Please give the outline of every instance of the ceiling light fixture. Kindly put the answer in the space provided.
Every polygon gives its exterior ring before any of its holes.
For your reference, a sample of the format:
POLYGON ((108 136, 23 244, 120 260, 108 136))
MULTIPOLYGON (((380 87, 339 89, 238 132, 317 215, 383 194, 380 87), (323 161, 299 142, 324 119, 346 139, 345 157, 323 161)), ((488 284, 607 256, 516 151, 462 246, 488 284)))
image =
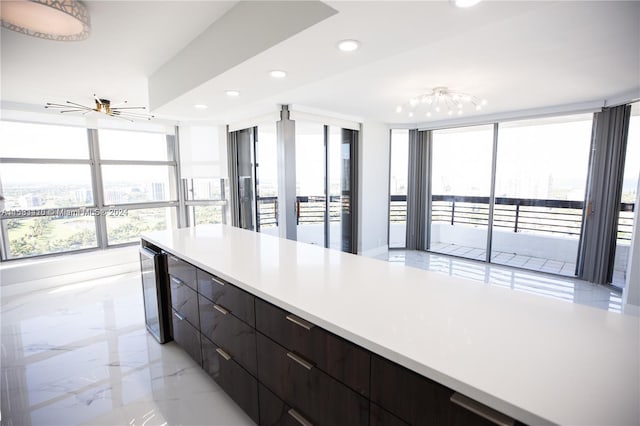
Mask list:
POLYGON ((285 78, 287 75, 287 73, 285 71, 281 70, 273 70, 269 72, 269 74, 272 78, 279 79, 285 78))
POLYGON ((351 52, 356 50, 359 48, 360 44, 357 40, 347 39, 348 40, 343 40, 339 42, 337 46, 340 51, 347 52, 351 52))
POLYGON ((23 0, 19 1, 0 1, 0 15, 3 27, 31 36, 46 39, 60 41, 77 41, 86 39, 90 33, 90 20, 87 8, 82 2, 75 0, 23 0))
POLYGON ((226 90, 225 93, 228 97, 238 97, 240 94, 240 92, 236 90, 226 90))
POLYGON ((471 106, 477 111, 481 111, 484 106, 488 103, 485 99, 480 99, 466 93, 450 90, 446 87, 435 87, 428 93, 414 97, 404 104, 396 107, 396 112, 401 113, 407 111, 410 118, 414 116, 414 111, 418 109, 426 109, 425 117, 430 117, 435 113, 445 112, 450 116, 456 114, 461 116, 464 112, 465 106, 471 106))
MULTIPOLYGON (((131 112, 131 110, 144 110, 147 108, 143 106, 112 106, 111 101, 106 99, 100 99, 94 93, 95 107, 93 108, 69 101, 66 101, 66 104, 46 103, 45 108, 60 110, 60 113, 75 113, 77 112, 85 115, 91 112, 96 112, 105 114, 109 116, 122 119, 133 122, 133 119, 141 119, 150 120, 155 117, 153 115, 131 112)), ((122 103, 127 105, 127 100, 122 103)))
POLYGON ((481 0, 450 0, 451 4, 452 4, 456 7, 461 8, 467 8, 472 7, 478 4, 481 0))

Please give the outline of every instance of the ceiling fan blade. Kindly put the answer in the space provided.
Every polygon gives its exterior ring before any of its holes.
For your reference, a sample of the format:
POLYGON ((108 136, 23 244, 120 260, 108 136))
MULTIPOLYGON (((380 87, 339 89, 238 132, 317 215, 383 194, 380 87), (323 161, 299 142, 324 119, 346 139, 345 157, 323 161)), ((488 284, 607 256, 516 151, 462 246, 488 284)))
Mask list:
POLYGON ((73 105, 80 108, 92 110, 93 108, 83 105, 75 103, 70 101, 66 101, 67 104, 72 105, 73 105))
POLYGON ((122 117, 118 114, 108 113, 107 115, 124 120, 128 121, 133 123, 134 121, 130 119, 123 117, 122 117))
POLYGON ((61 113, 74 112, 83 112, 87 113, 92 111, 93 110, 79 109, 71 109, 67 110, 64 110, 60 111, 61 113))

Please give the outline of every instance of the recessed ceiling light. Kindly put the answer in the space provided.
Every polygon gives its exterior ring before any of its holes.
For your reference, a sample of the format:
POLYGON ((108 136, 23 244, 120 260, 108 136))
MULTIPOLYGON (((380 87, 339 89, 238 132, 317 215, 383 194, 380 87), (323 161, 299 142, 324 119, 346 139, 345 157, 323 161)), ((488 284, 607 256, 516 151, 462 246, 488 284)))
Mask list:
POLYGON ((207 105, 201 104, 198 104, 194 105, 194 108, 199 109, 207 109, 208 107, 207 105))
POLYGON ((349 39, 350 40, 343 40, 338 43, 338 49, 344 52, 350 52, 354 51, 358 49, 360 44, 357 40, 353 40, 349 39))
POLYGON ((281 79, 286 77, 287 75, 288 74, 284 71, 282 70, 273 70, 269 72, 269 74, 272 78, 281 79))
POLYGON ((450 0, 451 4, 459 8, 468 8, 474 6, 480 2, 482 0, 450 0))
POLYGON ((226 90, 225 92, 227 96, 232 97, 238 97, 240 94, 240 92, 236 90, 226 90))

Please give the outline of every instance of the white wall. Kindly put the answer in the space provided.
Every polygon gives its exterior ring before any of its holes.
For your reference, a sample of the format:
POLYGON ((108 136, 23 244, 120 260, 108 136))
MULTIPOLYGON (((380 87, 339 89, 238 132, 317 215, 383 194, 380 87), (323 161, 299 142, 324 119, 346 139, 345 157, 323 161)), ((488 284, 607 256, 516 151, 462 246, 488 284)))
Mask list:
POLYGON ((381 123, 366 121, 362 123, 361 132, 359 175, 359 190, 361 202, 359 206, 358 219, 359 223, 358 230, 358 253, 365 255, 374 255, 385 251, 388 247, 388 217, 389 185, 390 127, 381 123))

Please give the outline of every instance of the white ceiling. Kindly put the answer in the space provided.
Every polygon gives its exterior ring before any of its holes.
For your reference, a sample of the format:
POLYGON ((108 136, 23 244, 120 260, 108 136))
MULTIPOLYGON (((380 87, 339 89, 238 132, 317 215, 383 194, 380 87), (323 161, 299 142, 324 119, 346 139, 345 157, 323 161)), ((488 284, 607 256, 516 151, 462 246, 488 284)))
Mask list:
MULTIPOLYGON (((640 1, 483 2, 471 9, 456 9, 446 1, 377 2, 361 1, 352 2, 332 1, 326 3, 339 12, 244 61, 154 110, 158 116, 181 120, 208 120, 222 124, 276 110, 278 104, 391 123, 426 122, 424 117, 409 118, 395 113, 395 106, 435 86, 446 86, 490 100, 482 115, 640 96, 640 1), (334 47, 343 38, 356 38, 363 44, 358 51, 347 55, 334 47), (290 75, 284 80, 272 80, 267 74, 270 69, 285 69, 290 75), (226 89, 241 90, 240 98, 228 98, 223 94, 226 89), (207 110, 196 110, 192 105, 202 103, 209 105, 207 110)), ((94 32, 86 42, 63 43, 36 39, 2 29, 2 101, 39 105, 67 100, 90 103, 94 92, 101 97, 148 105, 148 78, 232 7, 236 2, 197 2, 115 1, 88 3, 94 32)), ((260 39, 271 31, 268 25, 248 25, 243 34, 248 39, 260 39)), ((206 51, 203 55, 224 55, 216 51, 206 51)), ((233 48, 234 38, 227 41, 233 48)))

